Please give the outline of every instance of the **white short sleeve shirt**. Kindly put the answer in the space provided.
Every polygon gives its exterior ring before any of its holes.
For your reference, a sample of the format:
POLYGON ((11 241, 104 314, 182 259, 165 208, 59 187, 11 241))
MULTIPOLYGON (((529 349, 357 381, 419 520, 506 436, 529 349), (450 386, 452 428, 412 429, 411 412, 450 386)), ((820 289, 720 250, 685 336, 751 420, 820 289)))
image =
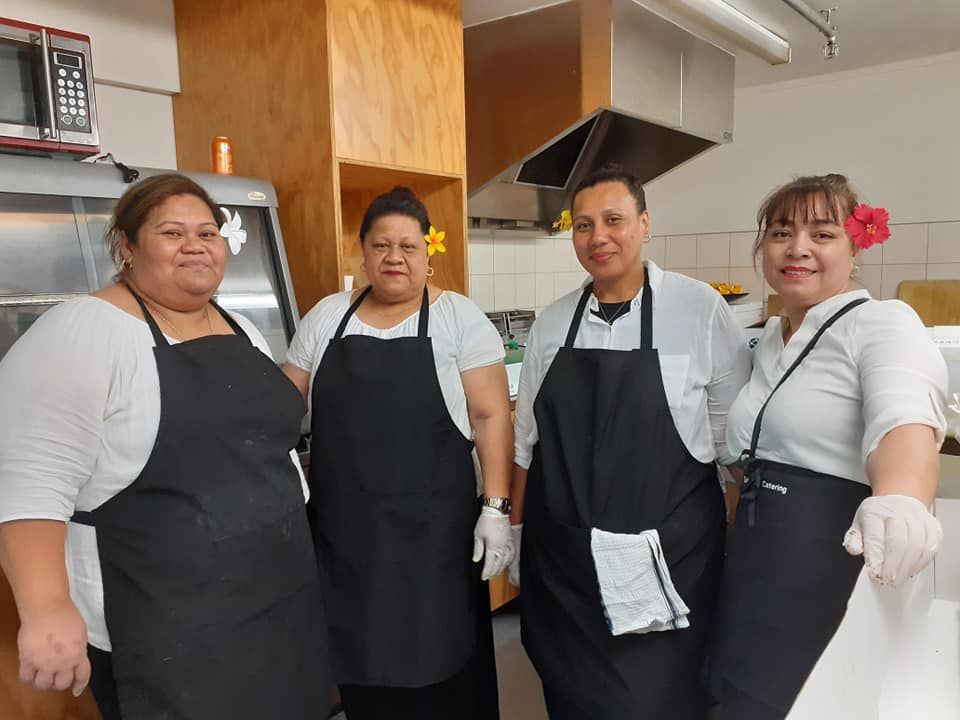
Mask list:
MULTIPOLYGON (((105 301, 91 296, 63 303, 42 315, 0 361, 0 522, 27 519, 67 520, 77 511, 92 511, 130 485, 139 475, 151 455, 159 424, 161 404, 153 337, 146 323, 105 301)), ((94 527, 68 522, 66 556, 71 595, 87 625, 90 644, 104 650, 111 649, 103 612, 102 582, 94 527)), ((270 356, 269 346, 255 326, 246 317, 230 314, 259 350, 270 356)), ((295 451, 291 448, 291 461, 298 471, 306 498, 306 486, 295 451)))
MULTIPOLYGON (((502 362, 505 355, 502 339, 493 324, 473 301, 457 293, 445 291, 430 305, 428 334, 432 340, 435 365, 442 394, 452 419, 467 439, 473 439, 465 394, 460 373, 502 362)), ((304 316, 287 355, 287 363, 310 373, 310 387, 329 343, 350 306, 352 291, 336 293, 322 300, 304 316)), ((417 336, 419 316, 419 310, 392 328, 381 329, 364 324, 354 313, 347 324, 343 335, 363 335, 384 339, 417 336)))

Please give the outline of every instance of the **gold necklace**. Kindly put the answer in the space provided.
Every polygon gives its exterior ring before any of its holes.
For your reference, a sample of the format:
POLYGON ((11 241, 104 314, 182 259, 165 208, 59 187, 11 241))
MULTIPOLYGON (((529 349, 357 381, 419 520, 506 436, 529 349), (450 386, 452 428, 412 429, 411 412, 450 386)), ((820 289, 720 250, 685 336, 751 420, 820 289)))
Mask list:
MULTIPOLYGON (((152 301, 144 300, 146 304, 152 308, 159 316, 174 332, 176 338, 182 342, 185 340, 185 334, 180 331, 158 306, 155 305, 152 301)), ((209 312, 209 303, 205 305, 205 319, 206 319, 210 335, 214 335, 209 312)))

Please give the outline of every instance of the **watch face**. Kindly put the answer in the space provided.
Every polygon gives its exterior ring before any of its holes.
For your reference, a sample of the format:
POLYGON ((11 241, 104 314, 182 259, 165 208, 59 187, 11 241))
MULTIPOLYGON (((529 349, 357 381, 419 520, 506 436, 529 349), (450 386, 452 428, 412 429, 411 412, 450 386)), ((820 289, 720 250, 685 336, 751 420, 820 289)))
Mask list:
POLYGON ((485 498, 483 503, 485 506, 494 508, 505 514, 509 514, 511 508, 511 504, 509 498, 485 498))

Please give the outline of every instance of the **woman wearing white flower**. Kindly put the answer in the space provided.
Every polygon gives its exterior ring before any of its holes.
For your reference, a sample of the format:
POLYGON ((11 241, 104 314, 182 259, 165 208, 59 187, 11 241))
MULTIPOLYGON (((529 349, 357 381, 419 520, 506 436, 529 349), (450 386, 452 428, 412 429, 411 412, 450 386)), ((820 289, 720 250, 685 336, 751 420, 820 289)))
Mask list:
POLYGON ((469 298, 428 285, 430 256, 444 251, 443 236, 430 225, 425 206, 405 187, 376 197, 364 214, 360 232, 368 288, 335 294, 321 301, 303 319, 289 352, 286 371, 311 405, 310 514, 324 586, 334 671, 349 720, 493 720, 498 714, 489 596, 482 581, 508 567, 513 555, 508 499, 513 442, 502 339, 483 313, 469 298), (475 442, 482 472, 484 497, 479 503, 472 453, 475 442))
MULTIPOLYGON (((131 187, 118 202, 107 237, 119 274, 117 284, 47 311, 0 362, 0 564, 13 589, 22 624, 19 633, 20 679, 39 688, 81 692, 89 680, 104 720, 172 719, 312 720, 329 702, 325 631, 314 556, 305 509, 302 477, 293 448, 298 440, 304 402, 271 359, 264 339, 247 319, 222 311, 211 299, 224 275, 228 246, 219 229, 225 217, 201 187, 184 176, 170 174, 151 177, 131 187)), ((238 251, 243 233, 238 216, 223 224, 238 251)))
POLYGON ((730 409, 726 442, 745 462, 747 486, 728 555, 718 648, 712 662, 715 689, 724 706, 724 720, 759 720, 825 718, 874 719, 892 641, 909 623, 911 612, 903 612, 917 589, 911 579, 928 565, 941 539, 940 525, 929 511, 938 482, 938 450, 944 436, 947 374, 944 362, 913 309, 899 301, 872 301, 867 291, 851 289, 850 280, 859 251, 889 237, 886 211, 859 204, 843 175, 800 178, 774 191, 759 209, 756 254, 761 256, 765 280, 783 299, 782 315, 769 319, 755 352, 752 377, 730 409))

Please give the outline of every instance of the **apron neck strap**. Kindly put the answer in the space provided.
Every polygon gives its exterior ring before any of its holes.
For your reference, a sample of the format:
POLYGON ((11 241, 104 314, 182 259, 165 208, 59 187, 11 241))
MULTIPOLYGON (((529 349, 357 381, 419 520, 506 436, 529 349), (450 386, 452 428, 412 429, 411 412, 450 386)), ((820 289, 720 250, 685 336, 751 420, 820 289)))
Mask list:
MULTIPOLYGON (((343 317, 334 335, 334 339, 341 339, 349 320, 355 313, 372 289, 372 286, 367 286, 351 305, 343 317)), ((429 290, 425 287, 423 293, 419 316, 418 331, 417 338, 424 339, 428 337, 429 316, 429 290)))
MULTIPOLYGON (((644 268, 644 280, 641 298, 641 350, 652 350, 652 292, 649 281, 649 272, 644 268)), ((592 280, 582 291, 578 304, 570 324, 564 344, 564 348, 572 348, 581 323, 588 300, 594 289, 594 284, 592 280)))
POLYGON ((644 267, 644 281, 641 298, 641 350, 653 350, 652 333, 653 318, 652 311, 652 291, 650 286, 648 269, 644 267))
POLYGON ((247 334, 231 315, 220 306, 215 301, 211 300, 210 303, 214 308, 231 328, 238 337, 245 338, 252 343, 252 342, 247 334))
POLYGON ((133 289, 130 285, 125 285, 139 306, 154 339, 155 345, 158 347, 169 346, 169 343, 157 324, 155 320, 142 299, 133 289))
POLYGON ((858 298, 846 304, 826 320, 796 358, 774 387, 761 407, 755 420, 751 440, 750 448, 741 454, 741 461, 749 461, 755 459, 764 413, 770 401, 774 394, 797 368, 811 351, 825 332, 837 321, 846 314, 858 306, 866 302, 869 298, 858 298))

